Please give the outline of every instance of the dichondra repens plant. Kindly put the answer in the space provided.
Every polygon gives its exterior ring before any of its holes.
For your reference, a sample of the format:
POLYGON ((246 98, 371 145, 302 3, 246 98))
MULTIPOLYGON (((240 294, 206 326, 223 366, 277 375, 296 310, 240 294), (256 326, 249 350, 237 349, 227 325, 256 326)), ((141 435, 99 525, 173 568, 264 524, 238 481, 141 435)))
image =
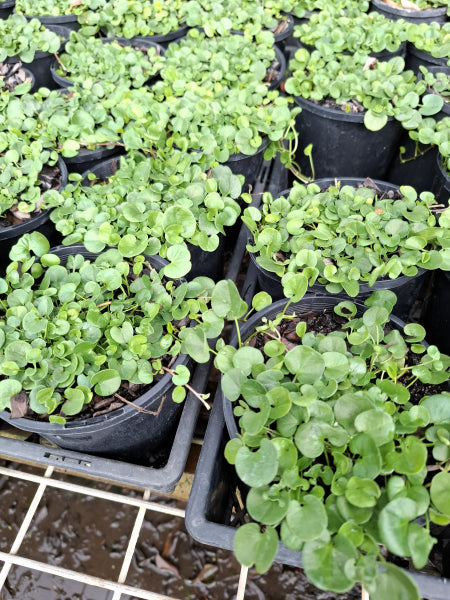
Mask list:
POLYGON ((64 265, 56 254, 48 254, 49 244, 45 237, 35 232, 25 235, 11 250, 11 262, 4 278, 0 278, 0 409, 14 409, 14 403, 23 397, 33 415, 48 415, 51 422, 64 423, 67 417, 77 416, 95 395, 109 397, 117 393, 123 383, 150 385, 158 373, 170 372, 175 386, 172 396, 175 402, 183 401, 190 376, 189 368, 181 364, 170 370, 172 360, 185 352, 196 360, 205 361, 205 344, 208 336, 218 336, 224 320, 211 318, 203 324, 201 314, 206 312, 213 292, 214 281, 204 277, 188 282, 165 279, 164 269, 158 270, 142 255, 129 259, 123 257, 117 249, 112 248, 91 259, 75 252, 64 265), (183 336, 193 317, 201 333, 183 336))
POLYGON ((297 335, 284 338, 282 325, 293 319, 295 310, 288 307, 272 318, 260 320, 250 338, 240 340, 236 347, 224 346, 214 361, 223 374, 221 386, 226 399, 234 402, 239 435, 229 441, 224 452, 242 481, 250 488, 245 502, 251 520, 239 528, 235 537, 235 552, 241 563, 264 573, 274 561, 280 539, 290 550, 302 551, 302 563, 308 577, 317 587, 342 593, 360 581, 374 600, 388 598, 419 599, 417 587, 407 573, 386 559, 386 553, 410 559, 417 570, 423 567, 435 542, 430 526, 450 524, 450 393, 441 389, 450 376, 450 357, 423 343, 425 331, 419 324, 408 324, 402 329, 388 320, 397 298, 391 291, 377 291, 367 301, 365 311, 346 300, 334 308, 344 324, 327 335, 308 330, 301 314, 290 329, 297 335), (254 345, 255 335, 264 336, 259 348, 254 345), (426 393, 421 392, 421 384, 426 384, 426 393))
POLYGON ((256 260, 262 268, 279 275, 286 296, 299 300, 315 281, 326 285, 327 292, 336 293, 344 291, 350 296, 356 296, 360 290, 360 283, 365 282, 372 287, 378 278, 388 277, 394 279, 402 275, 415 276, 420 268, 450 270, 449 238, 450 234, 449 209, 443 212, 438 222, 430 207, 436 202, 432 193, 426 191, 418 197, 414 189, 408 186, 401 186, 399 194, 384 194, 369 187, 356 188, 349 185, 333 185, 323 190, 315 183, 307 185, 295 185, 287 194, 275 199, 268 193, 264 194, 261 209, 250 207, 245 209, 243 219, 254 239, 247 248, 256 255, 256 260))

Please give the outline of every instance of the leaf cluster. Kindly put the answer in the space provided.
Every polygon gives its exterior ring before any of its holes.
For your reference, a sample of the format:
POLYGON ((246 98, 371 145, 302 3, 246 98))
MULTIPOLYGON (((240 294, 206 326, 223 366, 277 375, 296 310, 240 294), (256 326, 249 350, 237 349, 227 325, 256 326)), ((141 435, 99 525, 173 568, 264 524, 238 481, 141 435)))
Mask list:
POLYGON ((264 95, 267 90, 267 70, 276 57, 273 45, 273 41, 268 43, 261 39, 257 45, 243 36, 233 35, 224 37, 208 38, 196 29, 191 29, 185 38, 170 44, 165 55, 165 62, 161 71, 161 77, 164 83, 157 82, 154 87, 155 91, 163 90, 166 95, 181 95, 194 83, 206 90, 211 91, 216 99, 227 95, 230 88, 237 89, 247 89, 249 94, 256 93, 264 95))
POLYGON ((228 442, 225 451, 227 460, 235 466, 238 475, 249 488, 246 504, 252 522, 240 527, 235 536, 235 552, 240 562, 263 573, 270 567, 277 551, 279 538, 289 549, 302 552, 303 566, 308 577, 317 587, 342 593, 360 581, 373 598, 381 598, 387 588, 391 597, 420 598, 416 586, 406 573, 386 561, 381 550, 382 545, 394 555, 410 558, 417 569, 424 567, 435 541, 430 532, 430 521, 439 525, 450 524, 450 451, 450 393, 441 392, 413 399, 412 387, 417 380, 434 386, 449 380, 450 358, 433 346, 423 345, 425 330, 418 324, 407 324, 402 331, 387 325, 396 299, 392 292, 381 290, 366 300, 367 309, 357 314, 357 307, 348 301, 338 304, 334 310, 347 321, 343 328, 326 335, 306 331, 306 324, 300 320, 296 327, 299 344, 286 346, 279 330, 279 324, 291 318, 292 309, 285 310, 271 319, 259 320, 250 338, 236 347, 226 346, 219 351, 214 363, 223 373, 221 384, 224 396, 235 403, 234 413, 239 424, 239 436, 228 442), (250 341, 258 331, 267 340, 261 349, 253 347, 250 341), (428 471, 428 461, 431 456, 438 470, 428 471))
POLYGON ((317 13, 313 13, 307 22, 295 28, 294 36, 300 38, 302 44, 315 46, 324 56, 335 53, 348 52, 352 53, 357 51, 369 54, 385 51, 396 52, 407 37, 406 29, 403 21, 393 21, 376 12, 366 13, 361 11, 357 16, 324 11, 317 13))
POLYGON ((433 193, 423 192, 419 198, 413 188, 406 186, 400 188, 401 198, 383 197, 370 188, 335 185, 323 191, 315 183, 307 185, 294 185, 288 195, 273 199, 270 193, 264 194, 261 208, 247 207, 242 218, 253 236, 253 244, 247 246, 249 251, 255 253, 258 264, 264 269, 280 276, 285 295, 299 300, 315 281, 326 285, 327 292, 338 293, 344 290, 349 296, 357 296, 362 281, 372 286, 378 278, 388 277, 394 279, 402 275, 415 276, 420 268, 450 270, 450 231, 447 209, 438 223, 430 208, 434 201, 433 193))
POLYGON ((222 36, 227 34, 231 31, 239 31, 251 38, 257 35, 262 31, 274 31, 280 21, 286 20, 286 16, 282 12, 287 6, 282 1, 260 2, 256 0, 189 0, 185 4, 185 22, 191 27, 199 27, 203 29, 207 36, 211 37, 217 34, 222 36))
POLYGON ((29 16, 36 16, 53 17, 67 15, 80 15, 91 7, 93 8, 97 5, 99 0, 84 0, 78 3, 74 3, 70 0, 16 0, 15 5, 15 10, 17 13, 29 16))
POLYGON ((157 2, 148 2, 144 0, 103 0, 95 10, 89 11, 80 17, 81 22, 87 27, 90 34, 94 33, 101 29, 105 31, 108 37, 124 37, 129 39, 141 36, 165 35, 178 29, 184 24, 183 16, 185 3, 181 0, 161 0, 157 2))
POLYGON ((50 216, 57 230, 62 233, 64 245, 82 242, 89 251, 97 253, 112 245, 117 246, 121 255, 129 257, 142 253, 151 255, 158 254, 170 261, 164 272, 169 276, 179 278, 191 269, 190 254, 187 244, 198 246, 204 251, 211 252, 218 248, 220 235, 240 217, 241 209, 238 200, 241 193, 241 180, 226 166, 216 166, 207 174, 195 162, 196 156, 176 151, 149 157, 136 153, 121 159, 120 167, 106 182, 93 179, 87 186, 69 185, 60 193, 55 192, 46 194, 46 206, 53 209, 50 216))
POLYGON ((30 141, 14 131, 1 131, 0 136, 0 215, 2 219, 14 208, 21 213, 32 213, 39 209, 43 193, 39 177, 44 165, 54 165, 57 161, 57 153, 47 149, 38 141, 30 141))
POLYGON ((447 59, 447 64, 450 64, 450 22, 442 23, 432 22, 430 23, 422 23, 418 24, 412 23, 407 23, 407 40, 418 49, 426 52, 437 58, 442 58, 447 59))
MULTIPOLYGON (((5 277, 0 280, 0 409, 10 408, 10 399, 23 392, 27 395, 31 410, 38 415, 50 415, 50 421, 64 423, 66 418, 79 414, 95 395, 112 396, 118 391, 123 380, 135 384, 151 384, 158 373, 163 373, 163 357, 177 357, 182 350, 181 331, 188 326, 191 313, 200 321, 214 284, 209 278, 198 278, 189 283, 165 279, 164 269, 159 271, 141 255, 132 261, 124 259, 117 249, 109 249, 91 261, 79 254, 70 255, 64 265, 57 256, 49 253, 48 241, 40 234, 25 234, 11 252, 12 260, 5 277), (36 262, 32 252, 38 252, 41 258, 36 262)), ((175 369, 175 401, 182 401, 186 392, 182 386, 189 381, 190 371, 184 366, 175 369)), ((189 344, 183 344, 183 351, 189 351, 189 344)))
POLYGON ((64 49, 64 53, 59 56, 58 66, 56 70, 57 74, 81 85, 87 89, 92 89, 95 83, 126 84, 133 87, 141 87, 159 71, 164 62, 164 58, 161 54, 159 46, 143 47, 137 39, 133 45, 126 45, 119 40, 104 40, 90 36, 86 37, 80 32, 72 31, 64 49))
POLYGON ((277 141, 285 136, 286 129, 293 125, 295 116, 301 109, 290 109, 291 99, 281 95, 275 90, 263 94, 245 89, 231 89, 226 97, 215 98, 213 93, 194 84, 187 89, 181 97, 159 95, 160 87, 154 89, 155 96, 162 104, 168 116, 168 142, 183 150, 194 149, 202 150, 208 163, 211 159, 226 163, 230 155, 240 152, 246 155, 254 155, 261 147, 264 137, 274 144, 267 150, 276 152, 279 146, 277 141))
POLYGON ((367 55, 358 53, 351 55, 338 54, 325 57, 316 50, 311 53, 300 47, 291 63, 292 75, 286 82, 286 92, 318 102, 331 98, 348 113, 351 101, 356 100, 364 109, 364 123, 367 129, 375 132, 385 126, 389 117, 394 117, 399 121, 420 120, 421 115, 433 115, 442 109, 442 99, 435 95, 430 95, 426 98, 424 107, 420 103, 420 98, 426 88, 425 82, 417 79, 412 71, 403 69, 405 65, 403 57, 397 56, 385 62, 372 59, 368 68, 367 55))
MULTIPOLYGON (((12 130, 22 137, 24 142, 38 140, 43 146, 57 150, 65 157, 75 156, 82 147, 95 148, 96 144, 117 143, 126 121, 122 116, 113 116, 114 103, 110 109, 105 105, 101 85, 99 89, 87 90, 79 88, 68 91, 51 90, 43 88, 33 94, 25 94, 19 97, 2 93, 2 99, 5 107, 0 123, 0 131, 6 132, 12 130), (100 93, 100 97, 95 93, 100 93)), ((118 103, 125 101, 123 93, 118 103)))
POLYGON ((8 19, 0 19, 0 63, 9 57, 18 56, 21 61, 25 63, 33 62, 36 51, 40 51, 54 53, 58 51, 60 47, 61 41, 58 35, 41 24, 38 19, 27 20, 23 15, 14 13, 8 17, 8 19))

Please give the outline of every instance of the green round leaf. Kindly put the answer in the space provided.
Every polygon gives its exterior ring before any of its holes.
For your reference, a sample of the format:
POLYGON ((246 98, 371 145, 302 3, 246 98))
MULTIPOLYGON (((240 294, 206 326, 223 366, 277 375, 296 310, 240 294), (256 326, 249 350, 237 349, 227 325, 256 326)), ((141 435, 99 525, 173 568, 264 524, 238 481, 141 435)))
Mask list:
POLYGON ((433 477, 431 484, 430 493, 431 499, 435 507, 442 513, 450 516, 450 472, 440 472, 433 477))
POLYGON ((287 513, 286 518, 287 523, 290 530, 299 540, 307 541, 319 538, 326 529, 328 522, 327 514, 323 502, 318 498, 312 494, 308 494, 303 497, 301 501, 291 500, 287 513))
POLYGON ((243 447, 237 452, 235 465, 237 474, 242 480, 245 483, 251 487, 260 487, 268 484, 275 478, 278 468, 278 454, 276 449, 269 439, 262 438, 259 450, 251 451, 248 447, 243 447))
POLYGON ((304 546, 302 556, 304 569, 306 574, 313 584, 321 589, 333 591, 339 593, 343 593, 349 590, 356 582, 353 578, 349 578, 346 574, 346 565, 348 561, 357 560, 358 554, 355 548, 348 538, 342 535, 336 535, 331 541, 317 540, 306 542, 304 546))
POLYGON ((103 396, 110 396, 114 394, 120 387, 121 383, 121 378, 119 374, 116 370, 112 369, 106 369, 101 371, 100 371, 93 375, 90 380, 91 385, 95 386, 95 391, 98 395, 103 396))
POLYGON ((264 573, 270 568, 277 552, 278 548, 278 536, 275 530, 271 527, 266 527, 264 532, 260 532, 260 527, 255 523, 249 523, 240 527, 237 531, 234 540, 234 552, 239 562, 245 566, 250 567, 254 564, 258 573, 264 573))

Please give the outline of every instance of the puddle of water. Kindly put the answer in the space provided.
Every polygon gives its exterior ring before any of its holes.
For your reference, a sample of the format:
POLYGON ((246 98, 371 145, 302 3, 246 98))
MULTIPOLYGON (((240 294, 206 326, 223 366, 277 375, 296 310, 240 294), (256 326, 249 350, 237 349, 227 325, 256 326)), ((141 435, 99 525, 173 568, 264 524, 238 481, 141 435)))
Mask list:
POLYGON ((5 586, 0 594, 0 600, 110 600, 111 596, 111 592, 91 587, 81 583, 64 579, 60 577, 52 576, 22 567, 12 567, 5 586))

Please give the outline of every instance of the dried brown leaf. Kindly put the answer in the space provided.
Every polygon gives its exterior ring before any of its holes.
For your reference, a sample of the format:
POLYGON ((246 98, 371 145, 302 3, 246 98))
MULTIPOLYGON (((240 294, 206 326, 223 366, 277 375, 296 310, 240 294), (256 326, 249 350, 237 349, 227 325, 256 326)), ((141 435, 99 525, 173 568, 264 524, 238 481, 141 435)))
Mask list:
POLYGON ((30 213, 25 213, 18 210, 17 207, 12 207, 10 210, 15 219, 22 220, 27 220, 31 218, 31 217, 30 213))
POLYGON ((23 391, 16 395, 12 397, 10 401, 11 405, 11 419, 17 418, 21 418, 25 416, 28 411, 29 401, 27 393, 23 391))
POLYGON ((213 580, 218 571, 218 567, 217 565, 206 563, 193 581, 193 583, 204 582, 209 582, 213 580))
POLYGON ((169 571, 178 577, 180 577, 180 574, 178 569, 172 564, 163 558, 162 558, 160 554, 156 554, 155 559, 155 563, 158 569, 169 571))

